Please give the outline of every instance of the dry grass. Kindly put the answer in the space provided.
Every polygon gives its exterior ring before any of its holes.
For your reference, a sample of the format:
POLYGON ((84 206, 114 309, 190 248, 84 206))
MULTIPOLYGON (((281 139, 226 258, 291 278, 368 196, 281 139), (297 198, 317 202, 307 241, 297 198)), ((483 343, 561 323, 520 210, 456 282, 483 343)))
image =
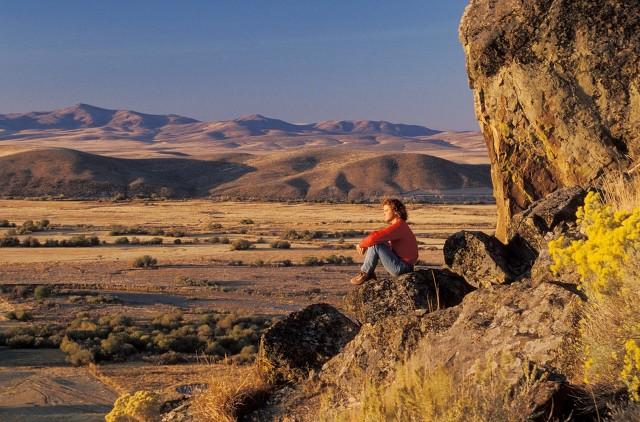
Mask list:
POLYGON ((536 375, 536 369, 524 365, 521 371, 514 367, 514 359, 504 354, 496 363, 490 360, 478 363, 472 376, 461 377, 455 370, 440 367, 435 369, 423 367, 415 358, 400 365, 393 380, 390 385, 377 385, 367 382, 360 401, 355 407, 343 409, 333 407, 331 392, 323 397, 321 413, 324 421, 360 422, 373 421, 470 422, 503 421, 520 421, 524 415, 532 414, 532 395, 545 379, 536 375))
POLYGON ((612 173, 608 175, 603 179, 602 188, 604 192, 603 197, 604 202, 617 211, 630 211, 640 205, 640 175, 637 171, 631 175, 626 175, 619 173, 612 173))
POLYGON ((243 372, 243 376, 235 377, 229 377, 211 376, 207 381, 208 389, 194 397, 191 408, 196 420, 204 422, 235 422, 240 415, 266 398, 272 387, 262 379, 254 366, 243 372))

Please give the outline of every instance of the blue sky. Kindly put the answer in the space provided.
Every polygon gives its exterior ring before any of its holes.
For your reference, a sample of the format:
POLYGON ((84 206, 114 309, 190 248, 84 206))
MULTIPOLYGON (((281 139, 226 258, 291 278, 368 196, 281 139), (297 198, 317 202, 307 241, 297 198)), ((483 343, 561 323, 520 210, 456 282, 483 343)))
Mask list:
POLYGON ((370 119, 419 124, 441 129, 478 130, 466 77, 463 52, 456 31, 466 0, 294 0, 228 0, 224 1, 156 0, 99 1, 75 0, 3 1, 0 18, 0 113, 53 109, 81 102, 109 108, 126 108, 149 113, 176 113, 204 120, 219 120, 257 113, 294 122, 309 122, 330 119, 370 119))

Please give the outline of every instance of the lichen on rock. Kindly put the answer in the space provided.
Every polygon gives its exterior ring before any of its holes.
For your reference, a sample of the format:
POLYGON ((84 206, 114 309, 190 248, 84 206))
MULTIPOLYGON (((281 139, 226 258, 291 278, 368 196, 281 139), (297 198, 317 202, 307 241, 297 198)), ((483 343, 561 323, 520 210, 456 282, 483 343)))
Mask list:
POLYGON ((359 326, 329 304, 313 304, 300 311, 292 313, 284 319, 276 323, 264 333, 262 337, 256 362, 258 369, 268 382, 275 384, 279 384, 304 380, 312 370, 319 370, 322 365, 341 350, 358 332, 359 326))

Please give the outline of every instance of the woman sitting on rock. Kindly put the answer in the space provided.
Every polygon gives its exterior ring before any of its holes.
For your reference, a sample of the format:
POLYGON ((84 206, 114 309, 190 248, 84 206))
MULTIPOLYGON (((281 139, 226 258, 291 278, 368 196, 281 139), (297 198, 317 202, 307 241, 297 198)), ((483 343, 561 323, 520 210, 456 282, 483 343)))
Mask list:
POLYGON ((417 240, 411 229, 406 222, 408 215, 406 208, 399 199, 385 199, 382 203, 385 223, 391 224, 380 230, 372 232, 356 246, 358 253, 365 256, 360 273, 350 280, 351 284, 359 285, 368 280, 376 278, 375 269, 379 261, 392 276, 396 276, 413 271, 413 267, 417 260, 418 256, 417 240))

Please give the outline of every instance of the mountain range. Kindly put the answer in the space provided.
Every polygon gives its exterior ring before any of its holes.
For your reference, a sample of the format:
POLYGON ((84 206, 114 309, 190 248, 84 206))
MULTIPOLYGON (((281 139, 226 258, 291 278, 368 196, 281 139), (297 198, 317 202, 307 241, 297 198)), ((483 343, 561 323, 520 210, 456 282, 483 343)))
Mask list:
POLYGON ((256 114, 225 121, 204 122, 174 114, 154 115, 125 110, 111 110, 83 104, 52 111, 0 115, 0 196, 19 197, 62 196, 69 198, 90 198, 152 196, 180 198, 207 197, 272 200, 365 200, 388 195, 456 201, 491 199, 491 182, 485 144, 480 135, 472 132, 445 132, 421 126, 366 120, 331 120, 314 123, 297 124, 256 114))
POLYGON ((264 154, 307 147, 343 147, 384 152, 407 152, 424 153, 464 163, 488 163, 484 141, 478 132, 457 132, 436 130, 422 126, 367 120, 329 120, 316 123, 298 124, 254 114, 231 120, 206 122, 173 114, 155 115, 126 110, 111 110, 84 104, 77 105, 47 112, 0 114, 0 145, 62 147, 105 155, 135 158, 188 155, 195 157, 216 152, 245 152, 255 154, 264 154))

